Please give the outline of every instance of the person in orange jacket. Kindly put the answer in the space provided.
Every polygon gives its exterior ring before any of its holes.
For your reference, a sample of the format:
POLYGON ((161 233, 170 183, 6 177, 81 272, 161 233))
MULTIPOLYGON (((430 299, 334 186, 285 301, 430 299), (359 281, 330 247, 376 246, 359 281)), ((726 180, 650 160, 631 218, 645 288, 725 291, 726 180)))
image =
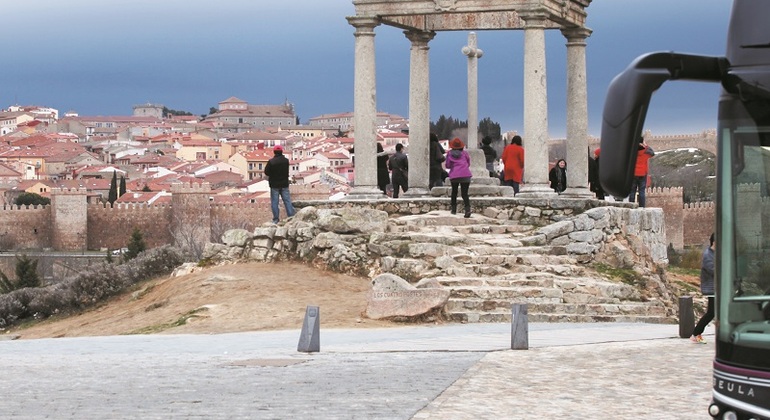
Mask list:
POLYGON ((514 195, 519 194, 519 187, 522 182, 524 163, 524 150, 522 146, 522 140, 519 135, 515 135, 512 139, 510 144, 503 149, 502 158, 504 167, 503 168, 503 184, 509 186, 513 187, 514 195))
POLYGON ((638 191, 638 202, 640 207, 645 207, 645 192, 647 185, 647 180, 649 168, 648 163, 649 159, 655 155, 654 150, 644 142, 643 137, 639 143, 636 163, 634 171, 634 177, 630 194, 628 198, 630 202, 634 202, 638 191))

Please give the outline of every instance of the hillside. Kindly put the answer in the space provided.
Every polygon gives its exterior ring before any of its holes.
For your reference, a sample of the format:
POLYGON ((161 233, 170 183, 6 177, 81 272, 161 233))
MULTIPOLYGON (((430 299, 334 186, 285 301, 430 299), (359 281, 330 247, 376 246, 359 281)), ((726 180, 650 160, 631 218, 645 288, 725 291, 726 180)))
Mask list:
POLYGON ((652 187, 683 187, 684 202, 714 201, 716 197, 715 193, 716 187, 716 156, 710 152, 695 148, 684 148, 656 152, 655 156, 649 162, 652 187))
POLYGON ((307 305, 320 306, 320 324, 324 328, 368 328, 395 325, 389 322, 366 319, 362 315, 366 307, 366 295, 370 287, 369 280, 325 271, 301 264, 281 262, 277 263, 253 263, 235 264, 212 267, 184 276, 158 278, 144 282, 94 308, 72 316, 53 318, 7 331, 7 336, 18 336, 23 339, 32 338, 161 333, 166 334, 187 334, 222 333, 267 330, 301 329, 307 305))

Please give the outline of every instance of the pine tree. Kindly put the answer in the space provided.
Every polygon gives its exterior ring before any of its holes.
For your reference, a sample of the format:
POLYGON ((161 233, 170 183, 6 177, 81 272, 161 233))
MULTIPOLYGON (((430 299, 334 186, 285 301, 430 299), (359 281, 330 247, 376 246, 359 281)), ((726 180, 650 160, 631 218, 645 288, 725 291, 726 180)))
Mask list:
POLYGON ((120 181, 118 197, 120 197, 126 193, 126 184, 125 177, 123 176, 121 176, 120 181))
POLYGON ((116 201, 118 197, 117 192, 117 178, 116 171, 113 171, 113 177, 111 181, 110 188, 108 194, 108 201, 111 205, 116 201))
POLYGON ((141 232, 138 228, 134 228, 129 241, 127 245, 127 251, 123 255, 125 262, 134 258, 140 253, 146 250, 146 245, 143 239, 143 236, 141 232))
POLYGON ((40 280, 37 273, 37 267, 38 261, 29 259, 25 254, 20 257, 16 257, 17 261, 15 269, 17 280, 16 284, 18 288, 31 287, 38 287, 40 284, 40 280))

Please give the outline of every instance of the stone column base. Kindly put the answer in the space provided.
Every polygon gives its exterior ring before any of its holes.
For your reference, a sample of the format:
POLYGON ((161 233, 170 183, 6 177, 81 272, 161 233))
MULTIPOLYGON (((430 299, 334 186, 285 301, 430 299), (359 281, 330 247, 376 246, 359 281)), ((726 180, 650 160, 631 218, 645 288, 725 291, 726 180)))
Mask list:
POLYGON ((407 198, 431 197, 431 191, 427 188, 415 187, 411 187, 405 192, 401 194, 400 193, 400 197, 407 198))
POLYGON ((547 184, 538 184, 528 183, 521 186, 519 194, 517 194, 517 197, 538 198, 553 198, 559 195, 547 184))
POLYGON ((353 187, 347 196, 348 199, 364 199, 368 200, 375 199, 384 199, 388 197, 377 187, 365 186, 356 186, 358 187, 353 187))
POLYGON ((579 198, 583 199, 588 198, 593 198, 594 194, 587 188, 583 187, 569 187, 559 195, 562 197, 567 198, 579 198))

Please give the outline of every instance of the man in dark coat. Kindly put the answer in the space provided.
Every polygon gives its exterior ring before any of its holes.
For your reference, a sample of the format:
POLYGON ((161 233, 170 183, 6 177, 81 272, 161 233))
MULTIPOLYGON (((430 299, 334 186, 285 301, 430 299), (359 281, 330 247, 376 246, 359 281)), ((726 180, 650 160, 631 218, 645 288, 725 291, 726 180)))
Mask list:
POLYGON ((271 200, 271 208, 273 217, 272 223, 277 224, 279 221, 279 196, 283 200, 287 216, 291 217, 296 213, 290 198, 289 187, 289 161, 283 154, 283 147, 279 145, 274 147, 274 157, 270 159, 265 167, 264 172, 268 179, 271 192, 270 196, 271 200))
POLYGON ((400 143, 395 146, 396 153, 388 159, 388 168, 390 169, 392 176, 393 198, 399 198, 399 188, 405 192, 408 190, 408 158, 402 151, 404 146, 400 143))
POLYGON ((599 180, 599 166, 600 148, 596 148, 594 152, 594 158, 589 157, 589 171, 588 178, 590 191, 594 192, 597 199, 604 200, 605 198, 605 194, 599 180))
POLYGON ((443 186, 446 172, 441 164, 445 161, 445 151, 439 142, 438 136, 434 133, 430 133, 429 152, 429 189, 431 189, 435 186, 443 186))

